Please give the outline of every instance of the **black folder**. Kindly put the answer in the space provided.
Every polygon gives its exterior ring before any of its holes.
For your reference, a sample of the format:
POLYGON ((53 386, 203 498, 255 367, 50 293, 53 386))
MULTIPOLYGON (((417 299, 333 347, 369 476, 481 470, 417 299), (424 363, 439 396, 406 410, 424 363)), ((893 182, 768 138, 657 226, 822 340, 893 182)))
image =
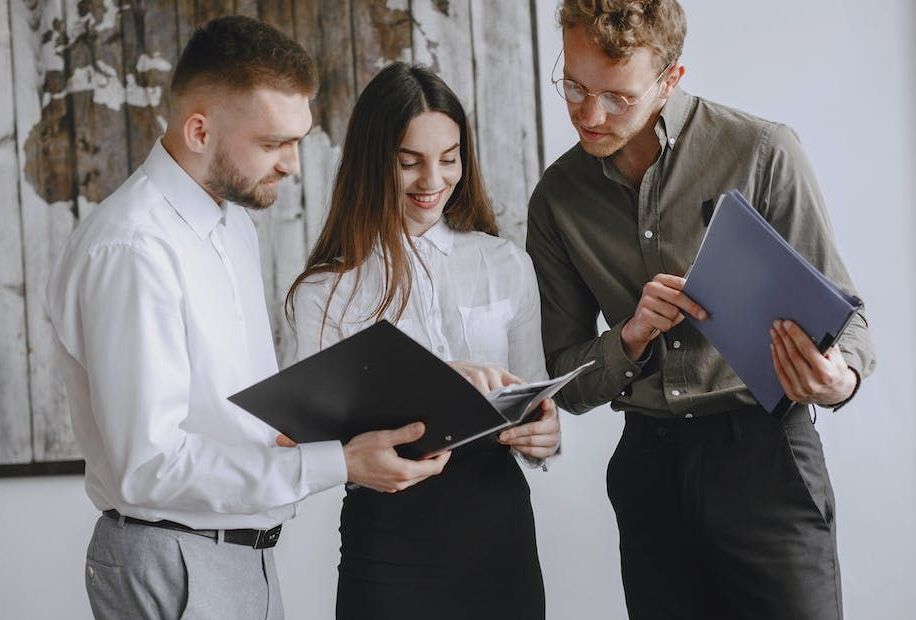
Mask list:
POLYGON ((447 364, 388 322, 382 321, 228 398, 298 443, 331 440, 346 441, 363 432, 394 429, 416 421, 425 422, 426 432, 418 441, 397 447, 400 455, 410 458, 422 458, 461 446, 534 418, 539 404, 584 370, 587 365, 557 379, 503 388, 486 397, 447 364))
POLYGON ((792 405, 777 379, 771 356, 769 330, 775 320, 793 320, 808 334, 823 353, 834 344, 862 304, 858 298, 845 292, 829 280, 783 239, 780 235, 748 202, 738 190, 731 190, 720 197, 698 254, 688 274, 684 292, 709 312, 709 319, 702 321, 687 318, 711 343, 766 410, 776 415, 783 415, 792 405))

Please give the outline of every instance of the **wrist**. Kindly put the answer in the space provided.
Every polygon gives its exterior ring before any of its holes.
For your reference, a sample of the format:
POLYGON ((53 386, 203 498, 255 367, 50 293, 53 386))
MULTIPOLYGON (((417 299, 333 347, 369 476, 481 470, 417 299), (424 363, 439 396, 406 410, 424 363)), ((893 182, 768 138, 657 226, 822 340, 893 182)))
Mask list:
POLYGON ((819 403, 819 405, 826 408, 835 407, 840 404, 844 403, 852 397, 858 384, 858 375, 851 368, 847 367, 835 393, 830 396, 826 403, 819 403))
POLYGON ((634 318, 630 318, 621 328, 620 337, 621 342, 624 352, 630 361, 635 361, 641 358, 644 353, 649 341, 642 340, 635 335, 632 324, 634 318))

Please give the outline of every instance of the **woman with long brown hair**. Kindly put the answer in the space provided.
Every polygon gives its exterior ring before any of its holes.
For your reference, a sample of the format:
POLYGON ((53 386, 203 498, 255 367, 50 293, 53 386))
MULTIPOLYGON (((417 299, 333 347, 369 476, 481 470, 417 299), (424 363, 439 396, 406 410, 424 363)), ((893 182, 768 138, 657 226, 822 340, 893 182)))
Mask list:
MULTIPOLYGON (((482 183, 466 115, 457 97, 440 78, 426 68, 396 62, 378 73, 359 97, 349 124, 326 224, 305 268, 288 293, 287 302, 296 324, 300 357, 306 357, 385 318, 454 367, 484 392, 518 376, 531 381, 546 378, 540 332, 539 300, 531 261, 521 249, 498 237, 494 215, 482 183)), ((362 488, 348 489, 341 516, 341 553, 337 605, 338 619, 395 618, 544 618, 544 594, 527 483, 514 456, 537 465, 556 452, 559 436, 556 407, 546 400, 541 420, 503 433, 498 443, 479 442, 455 451, 442 474, 393 495, 362 488)))

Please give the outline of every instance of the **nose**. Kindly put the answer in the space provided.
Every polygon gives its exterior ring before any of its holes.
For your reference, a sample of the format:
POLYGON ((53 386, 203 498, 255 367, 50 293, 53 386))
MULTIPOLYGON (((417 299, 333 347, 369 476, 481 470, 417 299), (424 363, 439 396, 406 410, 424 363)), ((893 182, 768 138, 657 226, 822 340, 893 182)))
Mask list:
POLYGON ((589 127, 597 127, 603 125, 606 121, 607 113, 599 106, 597 98, 589 93, 583 102, 579 106, 579 112, 578 116, 580 123, 589 127))
POLYGON ((437 160, 424 165, 419 179, 417 184, 420 189, 427 190, 437 190, 442 188, 443 184, 443 175, 437 160))
POLYGON ((276 167, 277 171, 285 175, 289 175, 298 176, 300 169, 298 144, 287 144, 282 148, 280 158, 277 163, 276 167))

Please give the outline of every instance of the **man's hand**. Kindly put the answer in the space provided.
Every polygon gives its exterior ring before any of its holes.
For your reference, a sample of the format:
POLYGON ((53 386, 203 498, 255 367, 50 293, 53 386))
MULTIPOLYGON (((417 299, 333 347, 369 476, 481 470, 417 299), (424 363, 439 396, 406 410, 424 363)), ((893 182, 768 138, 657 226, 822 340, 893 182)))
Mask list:
MULTIPOLYGON (((391 493, 401 491, 443 471, 444 466, 450 458, 451 452, 446 452, 431 458, 417 461, 400 457, 395 450, 395 446, 412 442, 422 437, 425 431, 424 423, 416 422, 395 430, 367 432, 356 436, 343 446, 349 482, 377 491, 391 493)), ((279 446, 292 447, 297 444, 284 435, 279 435, 276 441, 279 446)))
POLYGON ((629 359, 636 360, 642 356, 647 346, 661 333, 665 333, 682 322, 686 313, 698 320, 705 320, 708 316, 707 312, 682 292, 686 280, 678 276, 667 274, 659 274, 643 287, 643 292, 633 317, 626 322, 621 331, 621 339, 625 352, 629 359))
POLYGON ((453 361, 447 363, 459 373, 484 395, 495 389, 513 384, 524 383, 521 379, 513 375, 507 371, 492 364, 463 361, 453 361))
POLYGON ((556 453, 560 442, 560 425, 556 405, 552 399, 547 399, 540 404, 541 416, 538 420, 503 431, 499 436, 499 442, 509 446, 532 459, 545 459, 556 453))
POLYGON ((772 339, 771 352, 777 377, 788 398, 801 404, 835 405, 848 399, 855 389, 857 382, 856 374, 847 365, 838 347, 831 347, 824 355, 819 351, 811 339, 798 325, 791 321, 776 321, 770 331, 772 339))

